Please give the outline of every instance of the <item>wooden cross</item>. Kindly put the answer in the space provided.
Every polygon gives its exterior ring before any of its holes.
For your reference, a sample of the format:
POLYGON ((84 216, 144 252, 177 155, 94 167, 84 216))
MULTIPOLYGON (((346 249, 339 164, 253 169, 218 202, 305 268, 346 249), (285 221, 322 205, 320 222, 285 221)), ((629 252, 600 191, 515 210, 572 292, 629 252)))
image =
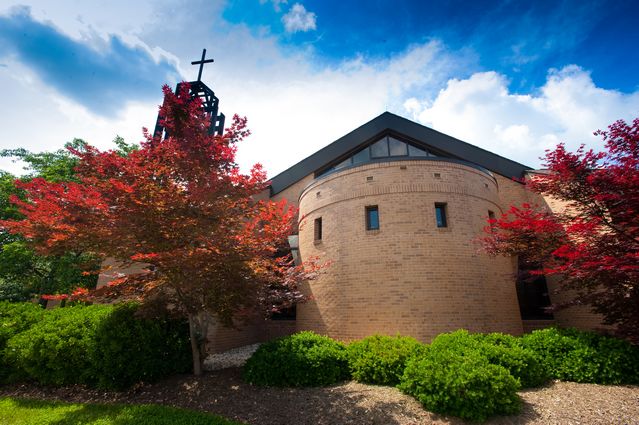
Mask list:
POLYGON ((192 61, 191 64, 194 65, 200 64, 199 68, 198 77, 197 81, 200 81, 203 69, 203 65, 206 63, 210 63, 214 62, 214 59, 210 59, 206 60, 205 61, 206 49, 203 49, 202 57, 200 61, 192 61))

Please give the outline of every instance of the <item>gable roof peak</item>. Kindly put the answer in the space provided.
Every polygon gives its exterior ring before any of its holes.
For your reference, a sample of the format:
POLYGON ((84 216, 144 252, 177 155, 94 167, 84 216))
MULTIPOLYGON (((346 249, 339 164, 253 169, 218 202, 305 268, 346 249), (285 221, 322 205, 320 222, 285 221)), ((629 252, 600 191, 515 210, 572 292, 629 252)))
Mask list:
POLYGON ((533 168, 498 155, 395 114, 386 111, 381 114, 304 159, 271 179, 271 195, 276 194, 308 175, 316 172, 332 162, 349 155, 360 147, 373 141, 380 137, 385 133, 393 133, 416 145, 434 149, 443 153, 448 156, 473 163, 508 178, 521 178, 526 171, 533 168))

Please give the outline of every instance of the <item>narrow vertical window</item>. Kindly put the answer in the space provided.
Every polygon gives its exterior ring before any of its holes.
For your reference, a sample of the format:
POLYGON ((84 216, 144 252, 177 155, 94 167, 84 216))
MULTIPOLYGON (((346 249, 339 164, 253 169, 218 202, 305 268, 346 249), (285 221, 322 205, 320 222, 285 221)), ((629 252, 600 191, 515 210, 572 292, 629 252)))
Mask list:
POLYGON ((379 230, 379 215, 378 206, 366 206, 366 230, 379 230))
POLYGON ((443 228, 447 227, 447 212, 446 203, 436 203, 435 206, 435 211, 437 227, 439 228, 443 228))
POLYGON ((492 229, 495 225, 495 220, 496 220, 494 211, 488 210, 488 215, 489 225, 492 229))
POLYGON ((320 217, 321 218, 316 218, 314 221, 314 240, 317 241, 321 241, 322 239, 322 218, 320 217))

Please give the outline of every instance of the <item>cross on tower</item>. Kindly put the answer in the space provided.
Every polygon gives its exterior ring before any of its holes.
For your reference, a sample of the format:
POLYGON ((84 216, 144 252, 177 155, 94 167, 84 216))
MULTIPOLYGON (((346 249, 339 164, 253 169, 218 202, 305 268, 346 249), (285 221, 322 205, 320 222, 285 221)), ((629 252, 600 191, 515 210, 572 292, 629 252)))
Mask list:
MULTIPOLYGON (((206 59, 206 49, 203 49, 201 60, 191 62, 192 65, 199 65, 198 80, 189 82, 189 94, 191 98, 200 98, 202 102, 202 108, 208 116, 210 121, 209 130, 209 134, 223 135, 224 131, 225 117, 223 113, 219 113, 219 100, 214 93, 201 79, 204 64, 214 62, 214 59, 206 59)), ((164 133, 164 127, 162 122, 163 117, 158 113, 154 133, 154 137, 161 138, 164 133)), ((179 83, 176 88, 175 92, 179 94, 181 83, 179 83)))
POLYGON ((197 81, 201 81, 201 78, 204 64, 206 63, 210 63, 214 62, 214 59, 211 59, 205 60, 206 53, 206 49, 203 49, 202 56, 200 61, 192 61, 191 64, 194 65, 198 65, 199 63, 199 69, 197 81))

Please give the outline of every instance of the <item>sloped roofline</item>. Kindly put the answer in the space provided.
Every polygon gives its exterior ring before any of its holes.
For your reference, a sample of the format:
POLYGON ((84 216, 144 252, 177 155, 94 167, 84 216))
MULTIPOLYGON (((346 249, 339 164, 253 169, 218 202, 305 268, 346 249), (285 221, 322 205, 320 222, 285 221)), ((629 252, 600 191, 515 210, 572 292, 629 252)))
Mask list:
POLYGON ((533 168, 503 157, 412 121, 389 112, 385 112, 282 172, 271 179, 271 196, 275 195, 308 175, 324 168, 329 164, 354 152, 357 148, 373 141, 384 134, 393 134, 409 141, 417 146, 429 147, 455 158, 473 163, 508 178, 522 178, 525 172, 533 168))

